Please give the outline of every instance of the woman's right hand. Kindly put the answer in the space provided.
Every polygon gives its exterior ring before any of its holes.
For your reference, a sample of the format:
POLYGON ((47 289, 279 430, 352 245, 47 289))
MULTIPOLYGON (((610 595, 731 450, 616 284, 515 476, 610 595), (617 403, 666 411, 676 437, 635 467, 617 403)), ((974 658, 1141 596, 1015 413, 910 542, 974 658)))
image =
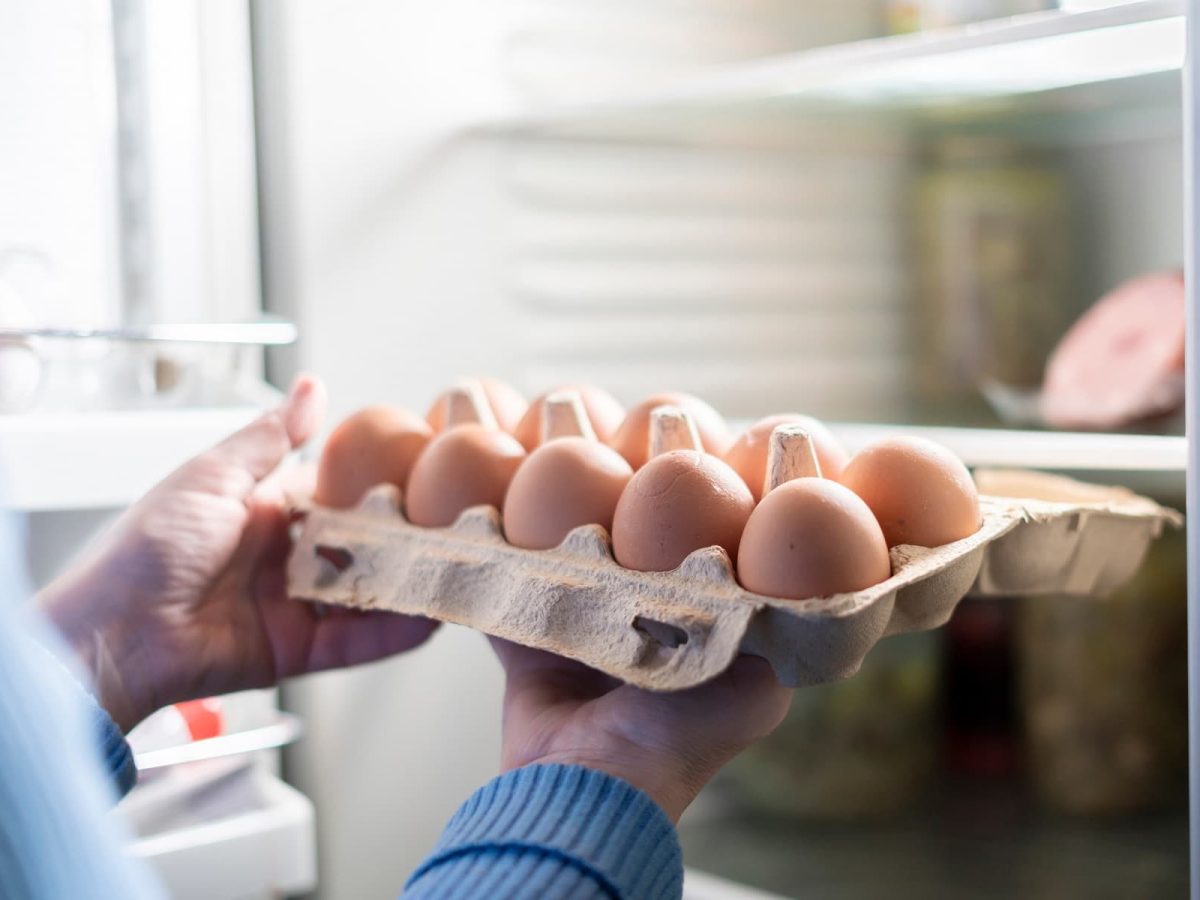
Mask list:
POLYGON ((288 454, 308 441, 318 429, 324 410, 325 389, 319 380, 302 375, 281 405, 180 467, 128 510, 82 559, 39 594, 39 603, 91 673, 98 700, 125 732, 156 709, 174 702, 276 684, 285 677, 368 662, 419 646, 431 635, 437 623, 378 610, 326 609, 288 597, 286 563, 290 549, 287 501, 277 470, 288 454))
POLYGON ((740 656, 724 674, 702 686, 674 693, 654 693, 628 685, 571 660, 497 639, 491 641, 507 675, 503 728, 502 769, 506 771, 535 763, 575 764, 613 774, 649 794, 674 822, 721 767, 748 746, 771 733, 785 717, 792 692, 779 685, 768 663, 756 657, 740 656))

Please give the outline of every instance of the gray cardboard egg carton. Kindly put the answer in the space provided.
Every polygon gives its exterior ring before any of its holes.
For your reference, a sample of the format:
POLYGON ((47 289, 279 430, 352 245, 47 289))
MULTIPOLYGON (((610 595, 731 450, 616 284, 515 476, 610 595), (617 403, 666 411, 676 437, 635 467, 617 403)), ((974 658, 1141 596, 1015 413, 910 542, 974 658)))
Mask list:
POLYGON ((608 534, 600 525, 576 528, 556 550, 528 551, 506 543, 498 511, 488 506, 469 509, 449 529, 412 526, 402 515, 399 490, 387 485, 374 489, 355 510, 307 507, 289 565, 289 589, 293 597, 327 604, 427 616, 570 657, 636 685, 658 691, 682 690, 717 676, 741 651, 767 658, 783 684, 794 687, 832 681, 854 674, 873 645, 886 635, 935 628, 945 623, 966 593, 1010 596, 1044 594, 1104 595, 1133 575, 1164 524, 1180 525, 1180 514, 1119 488, 1102 488, 1030 472, 977 472, 984 521, 976 535, 938 548, 899 546, 891 551, 893 577, 866 590, 817 600, 791 601, 756 595, 738 586, 727 553, 716 547, 695 551, 674 572, 650 573, 624 569, 615 563, 608 534))

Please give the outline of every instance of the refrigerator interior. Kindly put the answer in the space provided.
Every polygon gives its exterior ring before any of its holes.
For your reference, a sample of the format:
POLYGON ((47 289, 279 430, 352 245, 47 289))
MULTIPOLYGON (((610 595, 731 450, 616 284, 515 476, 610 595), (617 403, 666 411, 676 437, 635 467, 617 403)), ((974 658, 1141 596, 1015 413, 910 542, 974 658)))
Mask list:
MULTIPOLYGON (((1041 466, 1135 488, 1182 509, 1186 447, 1176 424, 1139 437, 983 430, 1004 424, 976 391, 958 405, 932 401, 918 390, 931 319, 921 281, 921 237, 935 157, 948 147, 968 167, 992 153, 1067 199, 1068 220, 1038 248, 1063 264, 1051 306, 1064 324, 1123 279, 1184 264, 1183 2, 1063 3, 1071 11, 887 41, 881 1, 783 0, 446 0, 438 4, 297 0, 56 0, 6 7, 0 35, 1 113, 11 125, 0 139, 0 194, 19 215, 0 216, 0 320, 10 319, 14 292, 44 317, 81 324, 236 319, 267 310, 297 321, 303 341, 265 356, 265 373, 279 386, 298 370, 319 372, 331 390, 330 422, 371 401, 419 409, 461 374, 497 375, 531 395, 559 382, 595 381, 628 402, 667 387, 699 393, 737 423, 787 408, 839 422, 852 444, 879 432, 878 423, 930 426, 970 463, 1041 466)), ((1031 797, 1026 774, 964 775, 926 745, 938 764, 891 818, 847 822, 746 809, 755 786, 736 774, 704 794, 680 829, 688 864, 787 896, 843 897, 973 895, 1178 896, 1187 880, 1187 817, 1180 803, 1111 819, 1046 813, 1031 797)), ((284 776, 316 805, 319 897, 391 898, 463 798, 496 772, 502 680, 482 635, 445 626, 421 652, 353 671, 302 679, 283 688, 282 705, 305 718, 307 735, 284 756, 284 776)), ((29 517, 31 571, 39 584, 61 569, 96 530, 170 467, 251 416, 272 394, 256 391, 209 408, 125 411, 0 416, 0 461, 29 517), (82 434, 108 478, 70 463, 82 434)), ((922 690, 941 690, 952 639, 941 631, 909 642, 884 641, 858 683, 869 694, 918 658, 922 690)), ((1179 543, 1152 563, 1167 585, 1158 625, 1182 622, 1179 543)), ((942 737, 925 705, 898 730, 942 737)), ((1184 649, 1166 641, 1151 658, 1178 675, 1184 649)), ((1185 701, 1172 694, 1160 707, 1177 727, 1185 701)), ((996 610, 965 606, 961 624, 979 623, 996 610)))
MULTIPOLYGON (((1070 59, 1026 73, 1038 90, 1013 92, 1000 73, 973 94, 969 51, 940 74, 968 95, 923 103, 932 75, 880 65, 870 44, 829 90, 806 64, 787 65, 811 46, 873 38, 882 30, 878 4, 673 2, 483 3, 460 0, 436 5, 255 3, 254 16, 265 291, 268 307, 298 320, 306 338, 278 375, 299 367, 323 373, 331 388, 332 420, 370 401, 422 408, 444 384, 464 373, 496 375, 531 393, 563 381, 595 381, 627 401, 666 387, 697 392, 737 420, 792 407, 837 421, 977 425, 916 397, 913 373, 920 363, 914 198, 931 146, 949 135, 1008 144, 1051 157, 1070 203, 1070 286, 1056 297, 1065 323, 1125 277, 1183 265, 1182 117, 1177 57, 1168 65, 1086 75, 1075 85, 1070 59)), ((385 897, 424 854, 456 804, 495 770, 501 678, 479 635, 447 628, 412 657, 289 686, 285 701, 312 722, 312 734, 287 757, 288 772, 320 810, 322 896, 385 897)), ((884 826, 830 828, 725 816, 718 798, 703 797, 681 829, 691 862, 790 895, 819 888, 822 896, 887 897, 909 859, 925 869, 916 893, 978 888, 977 845, 955 846, 936 828, 899 821, 926 850, 892 840, 884 826)), ((1094 873, 1166 897, 1187 881, 1186 817, 1176 809, 1146 823, 1140 843, 1117 831, 1056 824, 1028 805, 1003 813, 1013 782, 981 780, 945 789, 980 802, 971 816, 1012 826, 990 835, 997 895, 1031 885, 1085 892, 1080 858, 1116 860, 1094 873)), ((1151 438, 1167 463, 1139 461, 1126 445, 1085 437, 1052 464, 1183 503, 1183 438, 1151 438)), ((976 462, 1049 465, 1043 433, 1025 440, 974 431, 976 462)), ((1133 4, 1153 24, 1180 15, 1178 4, 1133 4)), ((940 797, 931 789, 911 815, 937 820, 940 797)))

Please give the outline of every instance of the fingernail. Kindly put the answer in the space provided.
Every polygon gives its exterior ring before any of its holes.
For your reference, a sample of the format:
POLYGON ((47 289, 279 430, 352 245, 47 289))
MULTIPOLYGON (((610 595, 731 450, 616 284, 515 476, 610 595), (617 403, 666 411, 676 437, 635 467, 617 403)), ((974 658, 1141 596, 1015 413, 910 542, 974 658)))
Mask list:
POLYGON ((313 381, 311 377, 305 373, 299 373, 292 381, 287 393, 285 403, 290 405, 298 401, 304 393, 311 392, 313 385, 313 381))
POLYGON ((314 376, 302 373, 293 380, 283 407, 285 426, 294 445, 298 445, 308 439, 319 427, 323 411, 320 383, 314 376))

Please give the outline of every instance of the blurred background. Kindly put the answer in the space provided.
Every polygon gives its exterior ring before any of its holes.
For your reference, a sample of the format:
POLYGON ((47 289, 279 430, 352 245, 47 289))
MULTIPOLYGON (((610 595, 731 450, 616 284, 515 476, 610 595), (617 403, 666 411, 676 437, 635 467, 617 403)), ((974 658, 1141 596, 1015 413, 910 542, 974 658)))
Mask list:
MULTIPOLYGON (((1171 402, 1071 432, 1053 428, 1038 405, 1047 361, 1069 327, 1099 298, 1135 277, 1183 268, 1183 0, 1064 3, 1012 0, 443 0, 439 3, 291 0, 0 0, 0 329, 0 457, 14 505, 28 513, 34 578, 47 580, 117 511, 185 457, 251 417, 301 368, 321 374, 331 390, 331 422, 372 401, 420 409, 460 374, 494 374, 532 395, 562 382, 596 382, 629 403, 662 388, 697 392, 736 422, 789 409, 828 418, 853 442, 893 424, 927 429, 975 465, 1022 465, 1125 486, 1182 509, 1186 458, 1178 393, 1171 402)), ((946 629, 882 641, 854 679, 797 692, 787 724, 713 783, 680 827, 688 866, 785 897, 1180 897, 1187 885, 1186 554, 1182 535, 1167 535, 1134 581, 1109 598, 966 599, 946 629)), ((156 861, 177 896, 393 897, 459 803, 497 770, 501 677, 481 635, 449 626, 416 655, 221 701, 216 713, 184 710, 141 745, 154 754, 190 738, 238 737, 199 769, 167 754, 132 805, 138 853, 156 861)))

